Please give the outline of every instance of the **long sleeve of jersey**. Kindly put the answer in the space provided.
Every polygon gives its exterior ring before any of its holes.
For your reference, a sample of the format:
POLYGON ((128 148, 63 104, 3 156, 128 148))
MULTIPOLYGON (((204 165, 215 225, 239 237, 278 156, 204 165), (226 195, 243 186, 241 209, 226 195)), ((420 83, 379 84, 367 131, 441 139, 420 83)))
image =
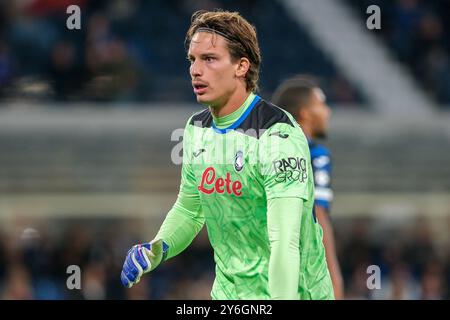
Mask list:
POLYGON ((270 255, 268 275, 268 288, 271 299, 300 299, 299 288, 301 250, 300 245, 301 240, 302 224, 307 219, 313 221, 312 210, 313 188, 309 150, 306 138, 298 127, 290 128, 286 125, 279 125, 270 129, 261 137, 259 148, 261 163, 260 171, 267 196, 267 225, 271 252, 270 255))
POLYGON ((188 130, 185 130, 183 141, 183 162, 182 166, 180 190, 176 201, 173 207, 168 213, 157 234, 155 239, 161 239, 168 244, 169 248, 167 253, 166 260, 177 255, 187 248, 204 225, 205 219, 201 209, 200 199, 197 188, 191 165, 192 165, 191 159, 192 153, 189 148, 190 139, 188 130))
POLYGON ((300 238, 300 225, 301 221, 300 217, 302 210, 303 200, 299 198, 273 198, 268 201, 268 205, 267 222, 271 252, 269 264, 269 292, 272 299, 282 299, 286 300, 299 299, 298 286, 299 281, 300 259, 300 250, 299 246, 300 238))

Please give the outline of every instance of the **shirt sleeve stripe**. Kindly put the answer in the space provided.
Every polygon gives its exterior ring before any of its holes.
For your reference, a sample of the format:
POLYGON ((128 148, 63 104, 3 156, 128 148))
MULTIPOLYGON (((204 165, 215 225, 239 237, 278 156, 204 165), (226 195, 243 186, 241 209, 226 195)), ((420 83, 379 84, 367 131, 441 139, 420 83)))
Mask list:
POLYGON ((318 200, 332 201, 333 199, 333 193, 332 189, 328 188, 315 187, 315 199, 318 200))

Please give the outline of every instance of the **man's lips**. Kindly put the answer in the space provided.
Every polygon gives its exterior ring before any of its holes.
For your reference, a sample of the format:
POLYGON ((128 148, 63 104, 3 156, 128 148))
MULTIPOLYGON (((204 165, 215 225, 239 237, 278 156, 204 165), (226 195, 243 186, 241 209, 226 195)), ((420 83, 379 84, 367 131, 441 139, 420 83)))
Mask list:
POLYGON ((193 82, 192 84, 194 91, 195 94, 203 94, 207 89, 208 85, 204 83, 200 82, 193 82))

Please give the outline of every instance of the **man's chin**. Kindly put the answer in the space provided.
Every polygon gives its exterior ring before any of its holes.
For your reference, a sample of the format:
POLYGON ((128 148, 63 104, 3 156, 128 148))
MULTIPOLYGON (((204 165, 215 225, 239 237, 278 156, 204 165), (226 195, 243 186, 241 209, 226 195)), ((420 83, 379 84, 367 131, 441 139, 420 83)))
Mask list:
POLYGON ((211 107, 217 104, 217 100, 210 98, 212 97, 208 97, 205 95, 197 95, 196 98, 198 103, 202 104, 203 105, 211 107))
POLYGON ((203 105, 209 105, 211 101, 204 95, 196 95, 197 102, 203 105))

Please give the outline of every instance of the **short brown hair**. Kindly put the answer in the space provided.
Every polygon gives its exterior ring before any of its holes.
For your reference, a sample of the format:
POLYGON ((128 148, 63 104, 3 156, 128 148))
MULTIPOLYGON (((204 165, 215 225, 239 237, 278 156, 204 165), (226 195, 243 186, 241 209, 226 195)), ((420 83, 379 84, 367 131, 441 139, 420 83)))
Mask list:
POLYGON ((306 75, 300 75, 288 79, 282 82, 275 91, 272 97, 271 102, 279 107, 280 107, 292 114, 292 115, 296 120, 298 118, 298 114, 300 109, 307 106, 310 102, 314 88, 320 88, 316 79, 310 76, 306 75))
POLYGON ((237 12, 232 12, 220 10, 211 11, 199 10, 192 15, 191 24, 187 32, 185 40, 185 46, 187 51, 194 34, 201 28, 213 29, 218 34, 224 36, 228 41, 228 46, 231 57, 235 60, 245 57, 250 60, 250 66, 245 78, 247 91, 256 91, 258 88, 259 70, 261 62, 261 56, 255 27, 246 20, 237 12))

